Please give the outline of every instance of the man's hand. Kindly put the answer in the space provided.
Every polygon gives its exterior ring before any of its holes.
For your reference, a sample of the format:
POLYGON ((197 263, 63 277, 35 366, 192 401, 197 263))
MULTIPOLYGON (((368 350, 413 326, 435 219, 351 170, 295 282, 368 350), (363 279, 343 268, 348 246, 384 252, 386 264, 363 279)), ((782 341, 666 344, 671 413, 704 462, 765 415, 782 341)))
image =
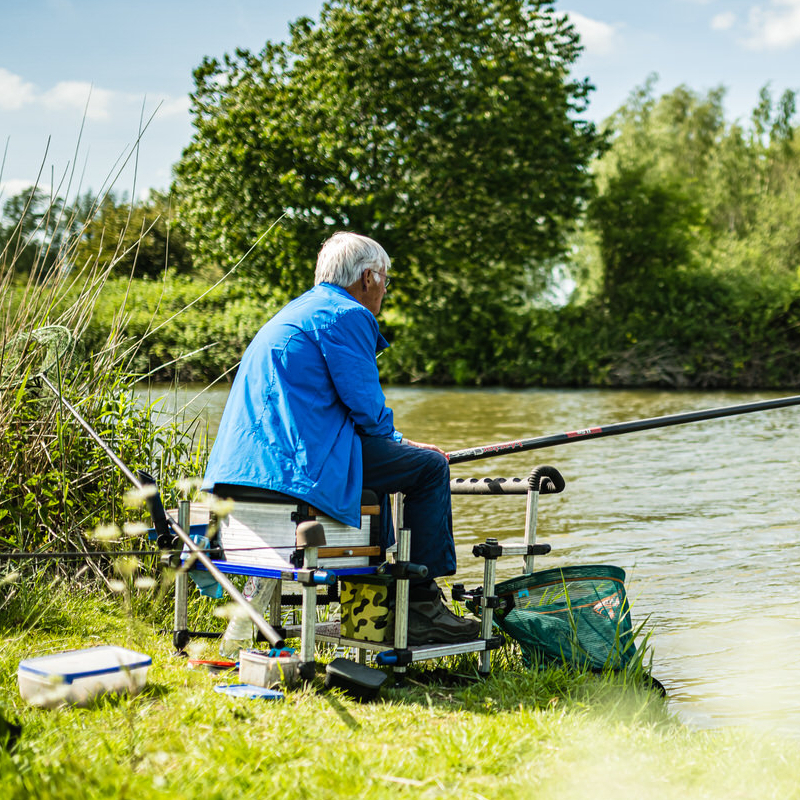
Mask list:
POLYGON ((421 443, 413 441, 408 439, 403 440, 404 443, 417 448, 431 450, 439 453, 447 457, 447 453, 437 446, 433 444, 421 443))

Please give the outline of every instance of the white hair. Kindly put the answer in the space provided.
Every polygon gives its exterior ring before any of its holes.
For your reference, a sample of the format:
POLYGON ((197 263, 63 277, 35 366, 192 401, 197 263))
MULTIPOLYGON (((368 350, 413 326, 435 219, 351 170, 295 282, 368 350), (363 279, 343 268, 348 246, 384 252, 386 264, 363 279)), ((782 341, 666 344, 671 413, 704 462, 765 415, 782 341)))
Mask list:
POLYGON ((315 285, 324 282, 346 288, 357 281, 365 269, 372 269, 385 272, 389 270, 391 262, 383 247, 375 241, 365 236, 349 232, 337 232, 324 242, 318 255, 315 274, 315 285))

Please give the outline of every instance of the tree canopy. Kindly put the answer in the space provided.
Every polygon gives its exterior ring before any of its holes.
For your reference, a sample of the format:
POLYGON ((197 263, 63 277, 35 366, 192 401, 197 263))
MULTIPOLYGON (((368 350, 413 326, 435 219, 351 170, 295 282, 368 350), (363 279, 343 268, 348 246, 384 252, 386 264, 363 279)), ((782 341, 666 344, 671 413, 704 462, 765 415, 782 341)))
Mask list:
POLYGON ((152 278, 160 277, 168 267, 179 274, 192 271, 192 260, 187 250, 184 235, 176 224, 169 196, 153 191, 146 201, 131 202, 124 196, 118 197, 111 193, 104 196, 99 203, 89 200, 89 211, 81 229, 74 259, 79 265, 93 260, 112 263, 112 274, 152 278))
MULTIPOLYGON (((740 274, 748 272, 781 277, 794 274, 800 262, 797 208, 800 197, 800 143, 792 124, 796 103, 795 93, 787 91, 775 102, 768 87, 763 87, 749 121, 726 123, 723 107, 725 91, 721 86, 702 95, 682 85, 657 99, 653 96, 654 76, 632 93, 628 102, 607 122, 613 145, 595 165, 600 197, 591 216, 601 229, 617 229, 613 236, 626 236, 618 221, 608 218, 619 183, 637 174, 641 182, 673 196, 663 209, 658 203, 639 202, 635 227, 654 230, 660 225, 674 229, 659 235, 675 240, 684 238, 692 225, 696 234, 692 250, 715 264, 716 271, 740 274)), ((639 237, 643 251, 636 254, 656 268, 659 262, 651 257, 652 235, 639 237)), ((686 253, 674 261, 689 262, 686 253)), ((619 265, 608 262, 612 271, 619 265)))
POLYGON ((176 186, 196 265, 229 265, 240 259, 274 221, 281 222, 254 250, 243 266, 251 275, 291 294, 310 286, 318 246, 334 230, 349 229, 372 236, 383 244, 398 267, 391 295, 405 301, 404 308, 421 313, 420 292, 435 286, 437 294, 459 293, 466 283, 518 301, 545 264, 563 253, 566 235, 590 189, 587 166, 599 142, 593 125, 581 119, 592 86, 570 75, 581 48, 574 27, 547 2, 531 0, 327 0, 317 22, 302 17, 292 25, 287 43, 268 43, 258 55, 241 49, 221 60, 206 58, 196 71, 192 105, 195 133, 176 169, 176 186))
POLYGON ((3 204, 0 219, 0 268, 12 267, 17 273, 37 275, 40 279, 47 275, 57 262, 61 250, 74 228, 74 217, 65 206, 62 198, 52 196, 42 189, 33 186, 9 198, 3 204))

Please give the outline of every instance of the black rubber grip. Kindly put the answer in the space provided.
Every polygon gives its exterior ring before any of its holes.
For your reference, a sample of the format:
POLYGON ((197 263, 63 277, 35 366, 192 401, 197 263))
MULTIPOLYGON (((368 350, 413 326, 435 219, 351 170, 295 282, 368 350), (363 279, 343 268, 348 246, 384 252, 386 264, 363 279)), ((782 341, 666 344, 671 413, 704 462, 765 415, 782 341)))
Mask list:
POLYGON ((564 479, 558 470, 551 466, 543 466, 536 466, 532 471, 528 479, 528 484, 532 491, 542 494, 559 493, 563 491, 565 487, 565 483, 564 479))
POLYGON ((157 534, 157 544, 160 549, 169 549, 173 547, 175 538, 168 524, 160 494, 157 489, 157 485, 155 479, 149 474, 142 470, 138 470, 137 475, 140 482, 143 486, 152 486, 156 487, 156 491, 145 498, 145 502, 157 534))

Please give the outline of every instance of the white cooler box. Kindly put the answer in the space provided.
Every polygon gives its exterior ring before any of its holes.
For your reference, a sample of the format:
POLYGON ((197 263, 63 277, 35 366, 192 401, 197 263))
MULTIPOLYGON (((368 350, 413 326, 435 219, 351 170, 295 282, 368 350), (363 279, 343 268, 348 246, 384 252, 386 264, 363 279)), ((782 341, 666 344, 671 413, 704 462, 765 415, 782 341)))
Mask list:
POLYGON ((22 660, 18 667, 18 683, 22 698, 33 705, 50 708, 62 705, 85 705, 98 696, 107 693, 127 692, 132 695, 137 693, 145 686, 148 667, 153 663, 149 656, 117 646, 101 646, 92 648, 70 651, 22 660))

